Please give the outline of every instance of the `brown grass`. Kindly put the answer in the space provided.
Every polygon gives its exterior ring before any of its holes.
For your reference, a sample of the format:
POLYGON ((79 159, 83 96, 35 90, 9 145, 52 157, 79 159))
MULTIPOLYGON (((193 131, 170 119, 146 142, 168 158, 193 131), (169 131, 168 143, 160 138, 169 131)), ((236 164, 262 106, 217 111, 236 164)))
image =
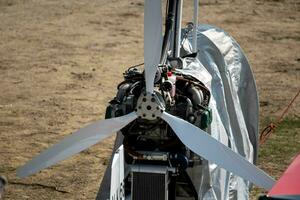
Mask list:
MULTIPOLYGON (((114 96, 117 84, 121 81, 123 72, 127 66, 143 62, 143 1, 115 0, 111 1, 101 0, 53 1, 41 0, 7 0, 0 2, 0 148, 0 174, 6 175, 10 183, 7 188, 6 199, 94 199, 96 195, 112 146, 113 138, 108 139, 84 152, 26 179, 18 179, 15 175, 16 168, 41 151, 77 129, 92 121, 103 118, 106 104, 114 96)), ((200 8, 200 22, 216 25, 223 28, 235 37, 244 49, 252 65, 256 79, 262 105, 260 114, 262 119, 277 117, 299 88, 300 68, 299 55, 300 49, 299 34, 300 14, 298 1, 251 1, 245 0, 237 1, 225 0, 221 1, 207 0, 200 8)), ((277 160, 268 160, 267 147, 262 147, 260 163, 270 174, 278 176, 290 161, 293 153, 287 154, 288 150, 274 154, 277 160)), ((184 19, 186 23, 191 18, 192 2, 186 0, 184 19)), ((291 111, 291 115, 300 116, 300 105, 298 100, 291 111)), ((280 129, 290 131, 295 134, 294 129, 280 129)), ((274 143, 274 149, 278 144, 284 145, 284 143, 274 143)), ((285 145, 287 149, 292 145, 285 145)))

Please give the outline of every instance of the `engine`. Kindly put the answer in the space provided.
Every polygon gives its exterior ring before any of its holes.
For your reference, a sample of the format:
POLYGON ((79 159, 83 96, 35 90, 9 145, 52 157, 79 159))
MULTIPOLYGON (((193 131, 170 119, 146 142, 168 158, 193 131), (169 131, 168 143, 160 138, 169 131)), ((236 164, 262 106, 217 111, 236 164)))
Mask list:
MULTIPOLYGON (((124 137, 123 141, 125 162, 133 169, 137 166, 141 165, 146 166, 166 166, 169 170, 168 176, 180 178, 185 180, 187 178, 185 171, 188 167, 201 164, 201 159, 182 144, 173 131, 164 121, 159 118, 152 120, 146 120, 147 113, 145 110, 144 118, 139 118, 121 130, 124 137)), ((212 121, 211 111, 209 107, 210 96, 210 92, 206 86, 200 81, 190 76, 185 75, 177 71, 170 63, 169 65, 159 66, 155 78, 155 95, 163 105, 162 105, 169 113, 185 120, 202 129, 206 129, 212 121)), ((116 117, 124 115, 134 111, 139 112, 143 112, 143 108, 139 107, 138 101, 147 101, 140 96, 146 95, 145 90, 145 81, 143 71, 138 68, 138 66, 133 66, 124 72, 124 81, 118 85, 118 91, 116 96, 110 103, 106 111, 106 118, 116 117)), ((125 192, 133 189, 131 183, 134 177, 140 177, 135 173, 128 175, 126 181, 128 182, 125 186, 125 192)), ((151 97, 149 107, 144 109, 151 109, 151 97)), ((141 177, 146 177, 145 174, 141 177)), ((135 193, 132 191, 128 193, 135 193)), ((155 116, 149 116, 150 118, 155 116)))

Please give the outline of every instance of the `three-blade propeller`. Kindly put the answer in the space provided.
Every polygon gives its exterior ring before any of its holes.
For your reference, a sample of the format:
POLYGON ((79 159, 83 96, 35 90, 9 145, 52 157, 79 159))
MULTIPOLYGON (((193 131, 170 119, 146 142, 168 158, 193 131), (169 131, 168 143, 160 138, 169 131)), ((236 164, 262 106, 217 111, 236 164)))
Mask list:
MULTIPOLYGON (((237 175, 267 190, 271 189, 275 181, 271 177, 238 154, 212 137, 204 131, 186 121, 176 117, 164 111, 159 117, 168 123, 183 144, 197 154, 224 169, 237 175)), ((139 116, 134 112, 124 116, 100 121, 96 122, 81 129, 75 133, 67 137, 39 155, 17 170, 18 177, 26 177, 82 151, 99 142, 113 133, 118 131, 133 121, 139 116)), ((154 90, 154 80, 161 53, 162 39, 162 27, 161 0, 145 0, 145 32, 144 45, 146 90, 148 94, 152 94, 154 90)))

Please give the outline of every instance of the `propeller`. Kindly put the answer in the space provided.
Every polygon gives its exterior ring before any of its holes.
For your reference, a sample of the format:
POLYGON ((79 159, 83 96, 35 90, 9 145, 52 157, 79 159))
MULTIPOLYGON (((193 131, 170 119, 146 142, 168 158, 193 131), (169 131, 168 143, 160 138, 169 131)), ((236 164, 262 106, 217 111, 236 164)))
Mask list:
POLYGON ((230 172, 243 178, 259 186, 268 190, 271 189, 274 184, 274 180, 268 175, 260 169, 255 166, 249 162, 240 155, 236 153, 226 146, 214 138, 204 131, 186 121, 174 116, 164 112, 161 117, 165 121, 167 122, 176 134, 183 144, 184 144, 191 150, 195 153, 225 169, 230 172))
POLYGON ((72 135, 68 136, 58 143, 54 145, 40 154, 36 157, 31 160, 22 167, 17 170, 17 176, 21 177, 26 177, 35 173, 54 164, 67 158, 84 150, 97 143, 121 129, 137 118, 137 115, 134 113, 130 113, 130 114, 120 117, 105 120, 101 120, 93 123, 79 130, 72 135))
POLYGON ((202 130, 186 121, 172 115, 166 112, 160 99, 154 91, 154 79, 161 55, 162 37, 162 31, 161 0, 145 0, 145 45, 144 43, 145 64, 146 93, 144 93, 138 98, 136 112, 131 113, 121 117, 98 121, 81 129, 75 133, 67 137, 39 155, 17 170, 18 177, 26 177, 82 151, 99 142, 113 133, 118 131, 133 121, 138 117, 148 120, 154 120, 160 118, 170 125, 170 126, 181 141, 185 145, 195 153, 224 169, 237 175, 267 190, 271 189, 274 184, 274 179, 223 144, 218 141, 202 130))
POLYGON ((161 0, 145 0, 144 13, 144 57, 145 69, 146 89, 147 93, 153 93, 154 85, 153 83, 154 81, 157 70, 158 63, 159 65, 162 48, 162 43, 163 39, 162 34, 162 5, 161 0))

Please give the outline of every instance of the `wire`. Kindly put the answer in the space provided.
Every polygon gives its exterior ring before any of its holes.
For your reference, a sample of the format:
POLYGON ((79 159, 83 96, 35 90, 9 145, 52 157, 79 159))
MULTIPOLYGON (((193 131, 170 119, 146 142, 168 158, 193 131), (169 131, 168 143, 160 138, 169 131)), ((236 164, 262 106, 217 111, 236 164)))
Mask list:
POLYGON ((144 65, 144 63, 141 63, 130 67, 127 71, 131 70, 130 69, 138 67, 144 65))
POLYGON ((260 145, 264 144, 269 137, 274 133, 276 129, 283 120, 285 116, 288 112, 292 105, 295 101, 297 97, 298 97, 300 93, 300 88, 299 91, 297 93, 288 105, 280 116, 275 123, 271 122, 268 126, 264 128, 260 135, 260 139, 259 143, 260 145))

